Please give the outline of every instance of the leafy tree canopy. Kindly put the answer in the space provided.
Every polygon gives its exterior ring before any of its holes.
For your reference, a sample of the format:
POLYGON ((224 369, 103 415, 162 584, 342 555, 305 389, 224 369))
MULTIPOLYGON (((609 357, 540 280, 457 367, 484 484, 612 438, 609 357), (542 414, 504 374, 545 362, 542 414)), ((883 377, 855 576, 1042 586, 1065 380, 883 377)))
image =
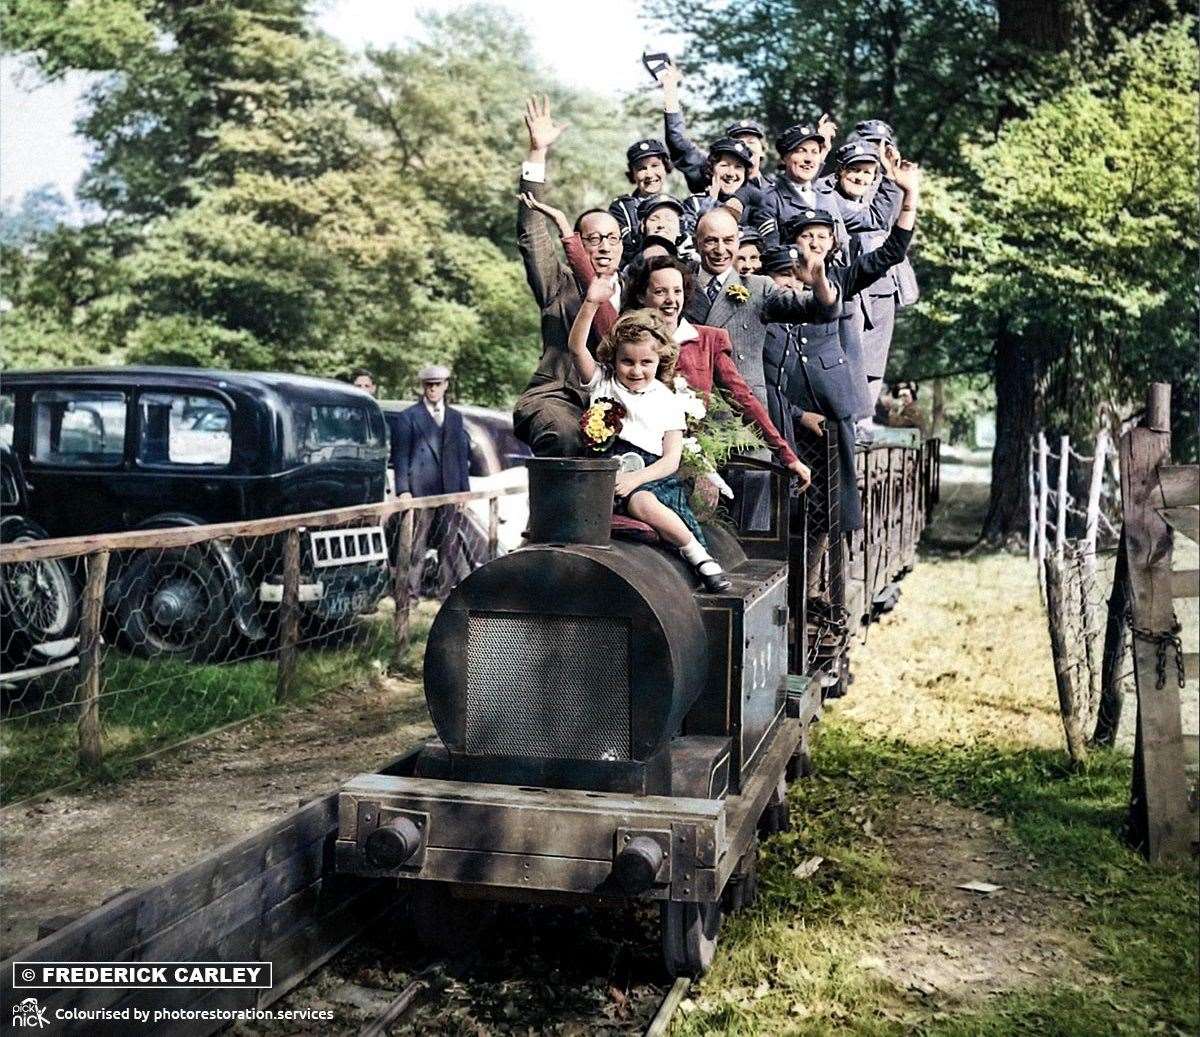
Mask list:
POLYGON ((620 186, 621 158, 629 130, 616 106, 558 87, 535 62, 522 31, 506 13, 481 5, 427 20, 425 41, 355 58, 311 27, 303 0, 81 3, 68 5, 12 0, 4 45, 31 54, 48 76, 79 67, 100 73, 79 128, 95 152, 80 192, 100 207, 105 219, 88 227, 36 227, 12 213, 0 254, 9 309, 0 318, 5 363, 158 362, 303 371, 336 376, 361 363, 373 368, 385 392, 407 393, 416 369, 432 360, 455 363, 460 394, 481 403, 506 403, 523 387, 539 350, 536 313, 514 252, 515 171, 524 150, 523 99, 529 92, 550 92, 573 128, 555 157, 554 184, 567 209, 609 200, 620 186))

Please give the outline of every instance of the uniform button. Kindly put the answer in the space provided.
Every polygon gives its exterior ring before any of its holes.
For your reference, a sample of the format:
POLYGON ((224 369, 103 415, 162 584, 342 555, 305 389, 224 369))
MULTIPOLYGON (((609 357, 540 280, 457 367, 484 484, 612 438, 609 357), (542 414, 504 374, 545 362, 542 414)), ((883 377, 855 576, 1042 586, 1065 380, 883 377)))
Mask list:
POLYGON ((740 352, 737 355, 739 360, 744 360, 745 358, 745 354, 740 352))
POLYGON ((839 358, 838 363, 841 364, 845 363, 845 359, 843 358, 839 358))
POLYGON ((801 360, 806 363, 808 359, 807 356, 802 354, 801 356, 801 360))
POLYGON ((744 329, 748 329, 749 325, 747 321, 744 321, 742 325, 744 329))
POLYGON ((802 336, 800 340, 802 344, 806 344, 807 342, 807 338, 802 336))

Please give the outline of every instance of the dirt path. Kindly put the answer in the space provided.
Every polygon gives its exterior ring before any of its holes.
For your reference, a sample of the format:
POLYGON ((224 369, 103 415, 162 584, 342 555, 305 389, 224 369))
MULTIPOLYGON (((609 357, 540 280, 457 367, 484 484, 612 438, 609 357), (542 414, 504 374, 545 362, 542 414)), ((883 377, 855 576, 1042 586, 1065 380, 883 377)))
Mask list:
POLYGON ((368 684, 343 687, 308 705, 236 728, 147 762, 142 773, 113 785, 81 792, 51 794, 0 815, 0 901, 4 906, 0 931, 0 957, 7 957, 36 938, 39 920, 86 912, 120 890, 150 883, 285 814, 301 800, 332 790, 350 774, 374 769, 430 732, 420 686, 379 676, 368 684))

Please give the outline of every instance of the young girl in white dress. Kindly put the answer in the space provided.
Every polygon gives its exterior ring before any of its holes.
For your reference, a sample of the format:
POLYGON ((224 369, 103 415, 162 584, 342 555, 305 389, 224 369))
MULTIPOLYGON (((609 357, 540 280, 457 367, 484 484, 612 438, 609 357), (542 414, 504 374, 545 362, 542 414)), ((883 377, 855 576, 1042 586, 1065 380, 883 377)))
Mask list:
POLYGON ((615 446, 618 451, 639 453, 646 465, 639 470, 617 472, 615 509, 652 526, 662 539, 676 547, 698 574, 709 592, 727 591, 731 583, 706 549, 703 533, 688 504, 686 491, 678 473, 686 424, 682 404, 669 386, 679 349, 660 317, 651 310, 635 310, 622 315, 599 344, 594 360, 586 344, 598 306, 612 299, 612 279, 598 277, 592 282, 571 329, 568 341, 577 375, 593 401, 606 398, 617 400, 627 411, 615 446))

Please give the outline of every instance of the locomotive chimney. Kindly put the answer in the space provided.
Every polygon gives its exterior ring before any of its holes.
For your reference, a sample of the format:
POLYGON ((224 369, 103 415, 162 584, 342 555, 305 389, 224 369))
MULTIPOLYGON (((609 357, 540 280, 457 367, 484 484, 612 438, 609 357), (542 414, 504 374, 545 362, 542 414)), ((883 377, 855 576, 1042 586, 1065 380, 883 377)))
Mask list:
POLYGON ((527 541, 533 543, 607 546, 610 541, 611 513, 618 462, 611 458, 534 458, 527 459, 530 510, 527 541))

